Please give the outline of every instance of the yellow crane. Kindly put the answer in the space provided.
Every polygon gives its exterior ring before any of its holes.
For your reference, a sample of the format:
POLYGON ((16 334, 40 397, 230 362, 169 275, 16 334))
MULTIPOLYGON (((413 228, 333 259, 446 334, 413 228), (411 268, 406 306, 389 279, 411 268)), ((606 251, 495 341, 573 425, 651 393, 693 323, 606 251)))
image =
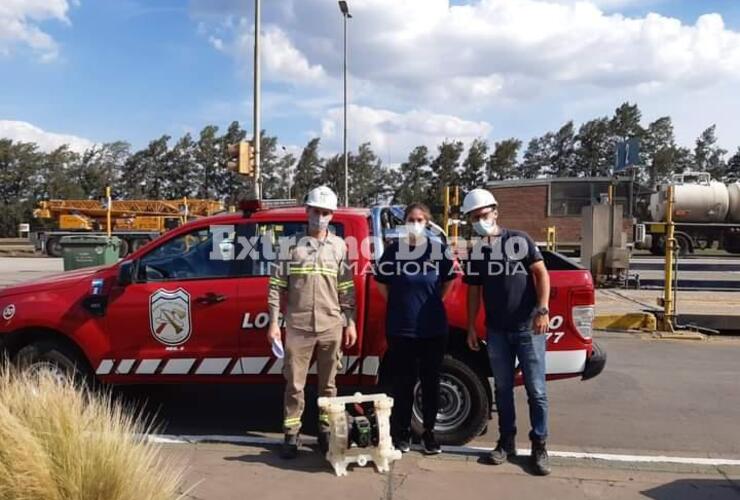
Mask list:
POLYGON ((175 200, 112 200, 109 207, 107 200, 55 200, 41 201, 34 213, 35 218, 55 221, 56 229, 38 234, 47 253, 51 256, 61 256, 61 248, 58 240, 63 236, 82 233, 103 233, 121 238, 121 256, 125 255, 131 250, 135 250, 168 229, 178 226, 194 218, 212 215, 224 210, 223 203, 212 200, 183 198, 175 200))

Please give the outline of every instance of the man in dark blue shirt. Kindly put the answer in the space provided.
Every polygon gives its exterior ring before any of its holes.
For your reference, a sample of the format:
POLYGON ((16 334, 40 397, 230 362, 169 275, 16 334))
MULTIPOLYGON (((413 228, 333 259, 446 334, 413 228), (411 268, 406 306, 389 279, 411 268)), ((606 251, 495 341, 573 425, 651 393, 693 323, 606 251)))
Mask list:
POLYGON ((482 298, 485 308, 488 353, 495 382, 495 396, 499 419, 499 438, 497 446, 487 457, 492 464, 502 464, 508 457, 516 454, 516 422, 514 400, 514 383, 517 359, 523 373, 530 411, 531 431, 529 436, 532 443, 531 465, 536 474, 545 475, 551 473, 546 448, 548 404, 547 400, 545 354, 549 315, 548 305, 550 290, 549 277, 540 252, 536 245, 526 233, 499 227, 496 222, 498 215, 496 200, 488 190, 475 189, 466 196, 462 209, 479 237, 469 250, 469 257, 464 267, 464 280, 468 285, 468 330, 467 343, 472 350, 479 350, 479 344, 475 324, 482 298))

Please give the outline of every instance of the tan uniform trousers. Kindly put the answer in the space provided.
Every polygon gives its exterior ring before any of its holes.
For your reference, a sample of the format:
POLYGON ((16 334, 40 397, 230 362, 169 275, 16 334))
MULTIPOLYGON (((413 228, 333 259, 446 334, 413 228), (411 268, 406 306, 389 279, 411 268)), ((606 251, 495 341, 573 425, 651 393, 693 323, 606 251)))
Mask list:
MULTIPOLYGON (((318 396, 334 397, 337 392, 335 379, 341 354, 341 344, 343 328, 341 324, 324 332, 305 331, 287 327, 286 332, 285 359, 283 372, 286 382, 284 397, 284 433, 293 435, 299 433, 301 426, 301 418, 305 404, 304 389, 313 354, 315 348, 318 377, 318 396)), ((327 414, 319 413, 319 430, 328 431, 328 418, 327 414)))

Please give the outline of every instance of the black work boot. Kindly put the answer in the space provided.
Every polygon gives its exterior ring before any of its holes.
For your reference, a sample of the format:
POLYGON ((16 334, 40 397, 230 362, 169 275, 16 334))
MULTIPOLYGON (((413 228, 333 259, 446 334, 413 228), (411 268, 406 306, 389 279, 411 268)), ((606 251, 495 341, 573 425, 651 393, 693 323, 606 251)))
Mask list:
POLYGON ((421 437, 425 454, 430 455, 438 454, 442 452, 441 448, 436 439, 432 430, 425 430, 421 437))
POLYGON ((297 434, 293 435, 289 434, 286 434, 281 449, 280 454, 281 458, 286 459, 292 459, 296 458, 298 453, 299 439, 297 434))
POLYGON ((494 465, 500 465, 507 461, 508 457, 516 456, 517 452, 516 449, 515 436, 501 436, 498 441, 496 448, 487 455, 488 462, 494 465))
POLYGON ((545 476, 551 474, 551 469, 545 441, 541 440, 532 440, 532 447, 530 459, 530 464, 533 470, 536 475, 545 476))
POLYGON ((319 431, 317 436, 319 451, 322 456, 324 456, 328 453, 329 449, 329 441, 330 433, 327 431, 319 431))

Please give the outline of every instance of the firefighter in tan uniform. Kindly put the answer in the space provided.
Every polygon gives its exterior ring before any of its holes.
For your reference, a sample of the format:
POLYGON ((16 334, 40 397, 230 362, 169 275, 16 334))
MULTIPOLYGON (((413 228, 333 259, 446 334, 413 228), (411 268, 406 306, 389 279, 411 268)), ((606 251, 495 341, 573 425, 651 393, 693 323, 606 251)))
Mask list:
MULTIPOLYGON (((282 303, 286 327, 284 373, 286 384, 284 399, 284 426, 285 437, 281 452, 282 458, 295 458, 297 454, 302 415, 304 408, 304 387, 315 349, 318 375, 318 395, 331 397, 336 395, 335 377, 341 354, 342 335, 344 330, 344 346, 351 347, 356 341, 354 314, 355 309, 353 274, 347 258, 347 248, 343 239, 329 232, 329 224, 337 207, 337 196, 330 188, 323 186, 311 190, 305 202, 308 216, 308 235, 291 247, 288 259, 281 255, 273 269, 269 283, 269 296, 270 324, 268 330, 268 342, 281 339, 279 316, 282 303)), ((328 416, 322 413, 319 417, 319 446, 323 455, 328 447, 328 416)))

